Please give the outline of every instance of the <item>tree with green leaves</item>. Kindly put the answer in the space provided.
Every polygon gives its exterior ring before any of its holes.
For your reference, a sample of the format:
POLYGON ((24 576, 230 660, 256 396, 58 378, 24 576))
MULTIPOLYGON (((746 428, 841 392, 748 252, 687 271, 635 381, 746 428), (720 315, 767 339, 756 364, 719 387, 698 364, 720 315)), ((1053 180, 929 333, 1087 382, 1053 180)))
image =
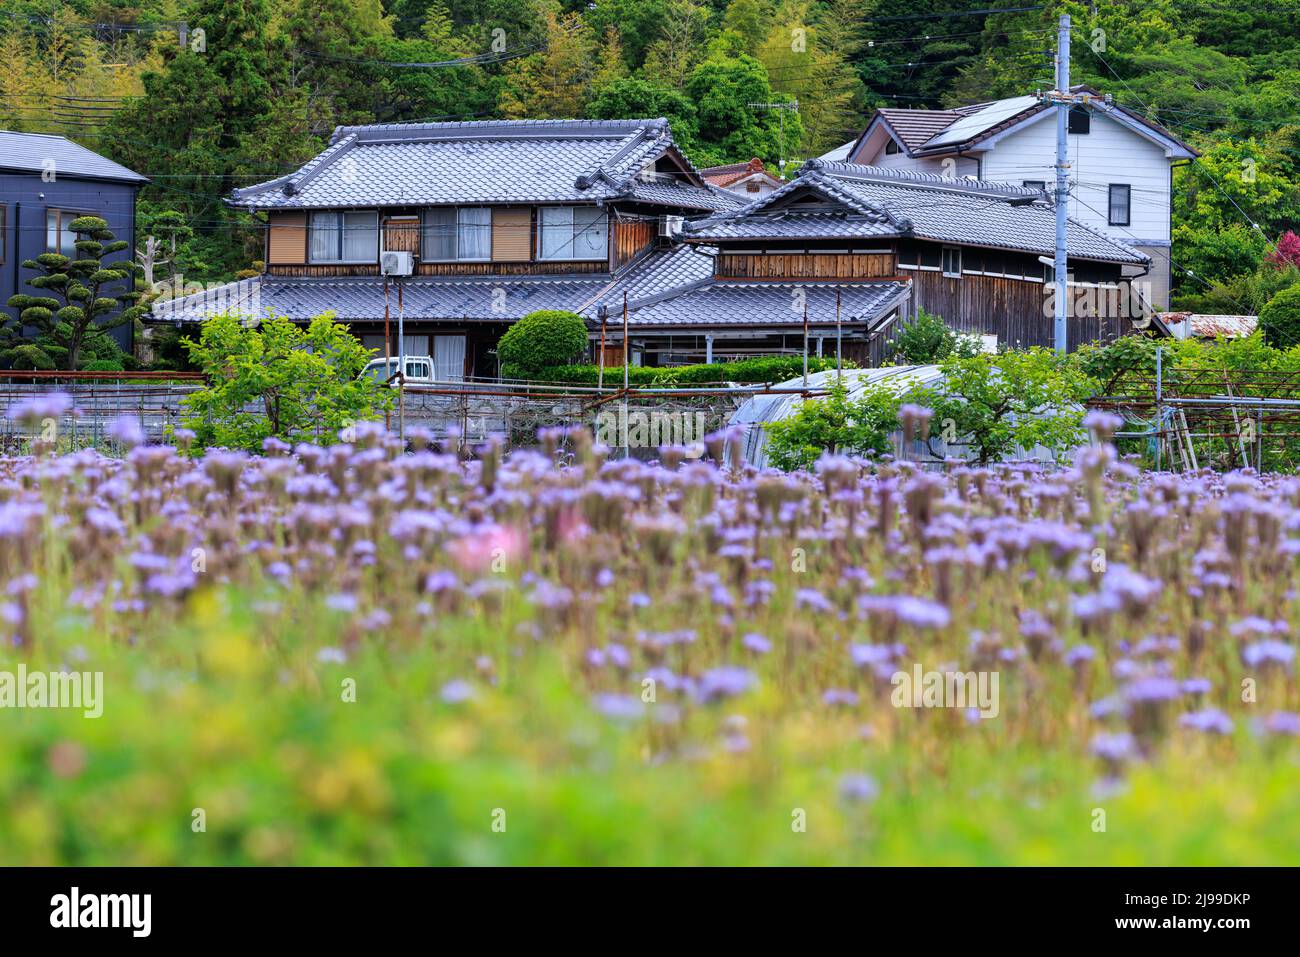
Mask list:
POLYGON ((783 120, 776 109, 769 110, 752 104, 776 102, 786 99, 773 93, 766 69, 760 61, 740 51, 741 41, 737 35, 724 33, 711 45, 710 57, 692 71, 683 90, 696 106, 699 132, 698 146, 691 156, 697 167, 743 161, 755 156, 774 166, 781 158, 797 156, 802 135, 798 112, 786 111, 783 120))
POLYGON ((38 294, 17 294, 9 298, 8 305, 19 310, 19 325, 4 328, 10 342, 0 357, 33 363, 32 368, 47 367, 38 354, 43 354, 50 364, 68 370, 80 369, 85 355, 116 352, 107 331, 134 321, 147 309, 147 300, 132 287, 139 268, 129 259, 105 263, 104 258, 129 249, 129 243, 115 239, 105 220, 92 215, 74 218, 67 227, 78 236, 75 242, 78 258, 47 252, 23 263, 23 267, 40 273, 26 281, 38 294), (29 327, 38 332, 34 340, 24 334, 29 327))
POLYGON ((949 327, 941 317, 921 309, 916 316, 904 322, 889 347, 890 359, 901 364, 912 365, 925 365, 939 362, 951 355, 972 356, 979 352, 979 340, 971 336, 964 336, 949 327))
POLYGON ((803 401, 792 416, 765 424, 768 458, 772 465, 785 471, 811 468, 824 453, 878 456, 890 451, 889 435, 898 428, 898 417, 901 401, 895 391, 883 384, 870 385, 856 398, 850 400, 847 387, 843 382, 833 381, 825 398, 803 401))
POLYGON ((312 320, 306 329, 281 316, 254 325, 234 315, 216 316, 204 322, 199 340, 183 340, 191 361, 207 375, 208 385, 181 400, 188 414, 184 424, 196 434, 195 445, 260 450, 266 438, 323 443, 335 440, 341 430, 358 422, 377 419, 392 403, 392 390, 368 377, 357 378, 374 352, 363 347, 344 325, 327 313, 312 320))
POLYGON ((996 355, 980 354, 972 356, 950 355, 939 364, 944 379, 940 385, 915 387, 904 397, 907 402, 932 409, 934 427, 929 442, 948 433, 947 444, 971 446, 979 465, 1000 461, 1019 448, 1028 450, 1041 445, 1060 457, 1081 441, 1082 403, 1094 390, 1095 384, 1077 364, 1048 349, 1034 348, 1023 351, 1010 351, 996 355))

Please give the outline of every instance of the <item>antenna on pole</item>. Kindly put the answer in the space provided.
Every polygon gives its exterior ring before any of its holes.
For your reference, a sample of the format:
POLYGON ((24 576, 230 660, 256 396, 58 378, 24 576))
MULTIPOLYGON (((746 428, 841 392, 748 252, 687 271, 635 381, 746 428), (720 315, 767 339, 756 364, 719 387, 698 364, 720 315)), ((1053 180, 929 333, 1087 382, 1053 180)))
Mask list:
POLYGON ((791 101, 771 102, 748 102, 747 106, 753 109, 776 110, 778 114, 780 135, 779 152, 779 164, 783 177, 786 165, 785 152, 784 119, 785 112, 789 111, 797 113, 799 108, 798 100, 796 98, 791 101))
POLYGON ((1054 266, 1055 296, 1054 331, 1055 349, 1064 354, 1068 349, 1067 303, 1068 287, 1067 235, 1068 217, 1068 127, 1069 113, 1073 105, 1070 88, 1070 36, 1071 20, 1069 14, 1061 14, 1058 27, 1058 46, 1056 62, 1056 94, 1057 126, 1055 194, 1056 232, 1054 266))

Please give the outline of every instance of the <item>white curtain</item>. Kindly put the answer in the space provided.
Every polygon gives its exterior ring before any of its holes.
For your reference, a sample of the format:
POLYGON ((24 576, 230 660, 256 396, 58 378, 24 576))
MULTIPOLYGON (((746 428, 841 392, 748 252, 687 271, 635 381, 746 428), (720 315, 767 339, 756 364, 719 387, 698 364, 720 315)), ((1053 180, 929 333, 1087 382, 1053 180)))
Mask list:
POLYGON ((457 382, 463 381, 466 341, 465 335, 437 335, 433 337, 434 347, 433 355, 435 371, 435 377, 438 381, 457 382))
POLYGON ((461 260, 488 260, 491 256, 491 209, 487 207, 463 207, 458 210, 457 258, 461 260))
POLYGON ((424 335, 403 336, 404 353, 407 357, 418 356, 426 356, 430 355, 428 349, 429 341, 429 337, 424 335))
POLYGON ((310 234, 310 261, 315 262, 338 261, 338 246, 339 214, 335 212, 318 212, 312 214, 310 234))
POLYGON ((376 262, 378 257, 378 214, 373 211, 352 211, 344 213, 344 224, 342 258, 346 262, 376 262))

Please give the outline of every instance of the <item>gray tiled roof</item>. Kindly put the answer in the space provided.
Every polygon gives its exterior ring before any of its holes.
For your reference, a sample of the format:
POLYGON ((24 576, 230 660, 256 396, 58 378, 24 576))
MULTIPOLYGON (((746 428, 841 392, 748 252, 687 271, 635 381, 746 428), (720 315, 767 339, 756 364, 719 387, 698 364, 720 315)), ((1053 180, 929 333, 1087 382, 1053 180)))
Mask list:
POLYGON ((691 235, 711 240, 744 239, 763 239, 778 236, 784 239, 850 239, 879 237, 888 238, 900 235, 900 229, 878 217, 843 211, 792 212, 788 213, 777 211, 769 214, 758 213, 748 216, 716 221, 708 224, 702 222, 691 230, 691 235))
POLYGON ((633 263, 621 273, 600 298, 611 309, 621 309, 622 296, 626 292, 631 302, 662 294, 668 291, 697 283, 713 276, 715 248, 683 244, 675 244, 668 247, 656 248, 633 263))
POLYGON ((296 172, 268 182, 233 191, 230 202, 236 206, 261 209, 493 203, 595 202, 643 190, 645 202, 677 202, 698 209, 727 208, 691 169, 687 176, 699 182, 659 188, 636 178, 643 168, 670 150, 689 168, 689 163, 676 151, 666 119, 635 120, 544 120, 393 124, 337 128, 328 148, 296 172))
POLYGON ((76 178, 88 178, 146 184, 147 178, 59 135, 23 133, 0 130, 0 168, 40 173, 46 170, 48 162, 52 161, 55 175, 76 178))
MULTIPOLYGON (((379 278, 315 279, 265 277, 152 306, 153 318, 163 321, 200 321, 225 311, 265 318, 277 315, 303 322, 328 311, 343 321, 380 320, 384 314, 383 284, 379 278)), ((579 311, 609 285, 609 278, 580 279, 531 277, 489 278, 411 279, 402 281, 405 320, 453 320, 510 322, 540 308, 579 311)), ((394 323, 397 318, 397 297, 390 294, 390 314, 394 323)))
POLYGON ((633 180, 629 187, 625 189, 624 196, 641 202, 711 211, 731 210, 740 207, 745 201, 735 194, 707 183, 703 187, 677 181, 673 182, 633 180))
MULTIPOLYGON (((913 237, 934 241, 1047 255, 1055 251, 1055 210, 1040 190, 1000 183, 949 179, 934 175, 810 159, 791 183, 741 210, 719 214, 687 225, 686 237, 713 242, 722 239, 771 239, 913 237), (838 218, 819 208, 804 212, 781 209, 788 195, 809 187, 840 209, 838 218)), ((1115 238, 1071 219, 1067 231, 1068 255, 1074 259, 1137 264, 1147 263, 1149 258, 1115 238)))
POLYGON ((840 318, 845 326, 866 325, 870 327, 890 313, 908 297, 909 285, 897 282, 808 282, 804 283, 735 281, 707 279, 692 286, 629 304, 629 326, 641 329, 667 328, 766 327, 801 328, 803 323, 803 304, 806 300, 810 327, 822 328, 835 322, 836 292, 840 294, 840 318))

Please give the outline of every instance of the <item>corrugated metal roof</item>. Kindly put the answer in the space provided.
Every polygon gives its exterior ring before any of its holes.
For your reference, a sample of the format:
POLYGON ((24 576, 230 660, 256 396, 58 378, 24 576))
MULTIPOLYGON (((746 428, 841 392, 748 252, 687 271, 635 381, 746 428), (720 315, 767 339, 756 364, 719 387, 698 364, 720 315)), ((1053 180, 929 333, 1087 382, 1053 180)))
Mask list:
POLYGON ((1183 312, 1166 312, 1157 314, 1170 330, 1171 335, 1181 339, 1191 336, 1202 338, 1243 338, 1252 334, 1258 328, 1258 317, 1250 315, 1230 315, 1198 314, 1183 312))
POLYGON ((60 135, 25 133, 0 130, 0 168, 41 173, 50 168, 47 164, 52 162, 55 175, 76 178, 87 178, 144 184, 149 179, 60 135))

